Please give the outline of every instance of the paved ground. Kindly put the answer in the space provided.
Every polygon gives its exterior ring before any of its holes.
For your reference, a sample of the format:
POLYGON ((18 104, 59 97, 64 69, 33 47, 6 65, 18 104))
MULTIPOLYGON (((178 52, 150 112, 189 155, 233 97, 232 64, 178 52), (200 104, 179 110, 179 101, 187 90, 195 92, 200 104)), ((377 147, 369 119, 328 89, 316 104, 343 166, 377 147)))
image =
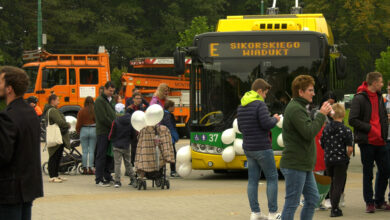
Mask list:
MULTIPOLYGON (((68 181, 60 184, 48 183, 48 176, 44 176, 44 187, 45 197, 36 200, 33 207, 33 220, 78 219, 91 219, 95 220, 104 219, 140 219, 144 220, 177 219, 249 219, 250 211, 246 194, 247 177, 245 173, 225 174, 215 174, 211 171, 193 171, 188 178, 171 179, 171 190, 151 189, 151 182, 148 180, 149 187, 147 191, 139 191, 126 185, 128 181, 125 177, 122 181, 122 188, 116 189, 112 187, 104 188, 95 186, 93 176, 67 176, 68 181)), ((360 158, 358 154, 352 161, 349 169, 346 190, 346 205, 343 209, 344 215, 343 219, 390 219, 390 212, 379 211, 374 214, 364 214, 364 205, 362 195, 362 179, 360 158)), ((259 187, 259 200, 263 212, 268 213, 266 202, 265 187, 264 180, 261 180, 259 187)), ((279 210, 283 209, 285 190, 284 181, 280 179, 278 200, 279 210)), ((313 219, 329 219, 329 211, 317 211, 313 219)), ((188 140, 179 142, 178 147, 188 144, 188 140)), ((47 152, 42 153, 43 161, 47 161, 47 152)), ((295 218, 299 219, 300 207, 295 218)))

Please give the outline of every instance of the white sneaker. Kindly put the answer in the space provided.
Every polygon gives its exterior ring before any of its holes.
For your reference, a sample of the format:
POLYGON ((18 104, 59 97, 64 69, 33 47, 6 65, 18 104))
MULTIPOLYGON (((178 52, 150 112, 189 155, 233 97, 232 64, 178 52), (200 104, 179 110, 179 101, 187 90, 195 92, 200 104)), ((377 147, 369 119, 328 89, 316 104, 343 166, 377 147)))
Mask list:
POLYGON ((281 218, 281 213, 275 213, 277 212, 273 213, 269 213, 268 218, 268 220, 280 220, 281 218))
POLYGON ((268 219, 267 217, 261 214, 261 212, 254 213, 256 212, 251 212, 250 219, 251 220, 264 220, 268 219))
POLYGON ((340 205, 341 207, 345 207, 345 195, 346 194, 342 193, 340 199, 340 205))
POLYGON ((332 206, 331 205, 330 199, 326 199, 324 204, 325 208, 330 209, 331 209, 332 206))

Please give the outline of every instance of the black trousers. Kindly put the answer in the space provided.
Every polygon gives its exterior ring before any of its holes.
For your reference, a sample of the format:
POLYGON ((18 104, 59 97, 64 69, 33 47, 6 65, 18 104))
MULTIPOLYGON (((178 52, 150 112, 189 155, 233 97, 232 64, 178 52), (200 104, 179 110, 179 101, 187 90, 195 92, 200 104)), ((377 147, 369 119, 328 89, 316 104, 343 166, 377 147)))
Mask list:
POLYGON ((95 171, 95 179, 96 183, 101 182, 105 180, 108 181, 113 180, 112 175, 111 177, 111 172, 113 165, 113 158, 107 155, 107 153, 109 145, 108 134, 107 135, 103 134, 105 135, 98 135, 97 138, 97 145, 96 149, 95 166, 96 170, 95 171))
POLYGON ((327 170, 328 174, 332 179, 332 181, 330 191, 330 197, 332 208, 339 208, 339 204, 341 195, 343 193, 346 181, 348 164, 346 162, 345 164, 329 165, 327 165, 327 170))
MULTIPOLYGON (((171 172, 176 172, 176 163, 172 163, 170 164, 171 172)), ((176 161, 176 151, 175 144, 173 144, 173 148, 175 161, 176 161)))
POLYGON ((31 214, 32 206, 32 202, 28 202, 24 203, 17 204, 7 205, 9 204, 4 205, 0 205, 0 219, 3 220, 31 220, 31 214))
POLYGON ((59 176, 58 172, 59 172, 60 163, 62 158, 64 147, 64 145, 60 145, 60 146, 56 151, 54 154, 49 157, 48 165, 48 169, 50 178, 57 177, 59 176))
POLYGON ((131 145, 131 163, 134 168, 135 157, 136 155, 137 145, 138 141, 136 137, 135 140, 132 140, 131 145))
POLYGON ((360 149, 361 153, 361 159, 363 167, 363 194, 366 204, 376 204, 381 205, 385 200, 385 193, 389 176, 390 167, 389 166, 389 157, 386 146, 377 146, 366 144, 359 144, 360 149), (372 181, 373 179, 373 175, 374 161, 377 166, 378 173, 375 185, 375 195, 374 193, 372 181))

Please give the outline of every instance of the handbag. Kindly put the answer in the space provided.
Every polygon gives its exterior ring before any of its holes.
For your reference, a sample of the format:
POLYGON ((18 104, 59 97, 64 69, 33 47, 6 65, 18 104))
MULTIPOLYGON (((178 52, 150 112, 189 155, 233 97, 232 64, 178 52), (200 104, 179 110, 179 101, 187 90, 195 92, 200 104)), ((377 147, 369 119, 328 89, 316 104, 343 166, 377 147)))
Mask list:
POLYGON ((48 124, 46 128, 46 145, 48 148, 63 144, 63 141, 61 132, 59 127, 58 124, 55 123, 51 125, 50 124, 49 114, 52 109, 51 108, 48 112, 47 118, 48 120, 48 124))

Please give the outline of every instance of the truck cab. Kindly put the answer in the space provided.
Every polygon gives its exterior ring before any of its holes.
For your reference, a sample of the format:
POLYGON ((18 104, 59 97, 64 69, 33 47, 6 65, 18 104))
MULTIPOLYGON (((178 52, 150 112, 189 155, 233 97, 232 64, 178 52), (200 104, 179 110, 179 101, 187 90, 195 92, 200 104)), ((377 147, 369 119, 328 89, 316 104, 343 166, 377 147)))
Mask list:
POLYGON ((100 88, 110 79, 109 56, 104 47, 100 47, 98 54, 51 54, 45 51, 26 51, 22 59, 29 62, 23 65, 23 68, 29 76, 30 80, 29 88, 24 97, 25 99, 31 96, 38 97, 38 105, 43 109, 50 95, 55 93, 60 99, 59 110, 68 115, 76 117, 78 111, 82 108, 84 101, 87 96, 91 96, 95 99, 98 97, 100 88))

